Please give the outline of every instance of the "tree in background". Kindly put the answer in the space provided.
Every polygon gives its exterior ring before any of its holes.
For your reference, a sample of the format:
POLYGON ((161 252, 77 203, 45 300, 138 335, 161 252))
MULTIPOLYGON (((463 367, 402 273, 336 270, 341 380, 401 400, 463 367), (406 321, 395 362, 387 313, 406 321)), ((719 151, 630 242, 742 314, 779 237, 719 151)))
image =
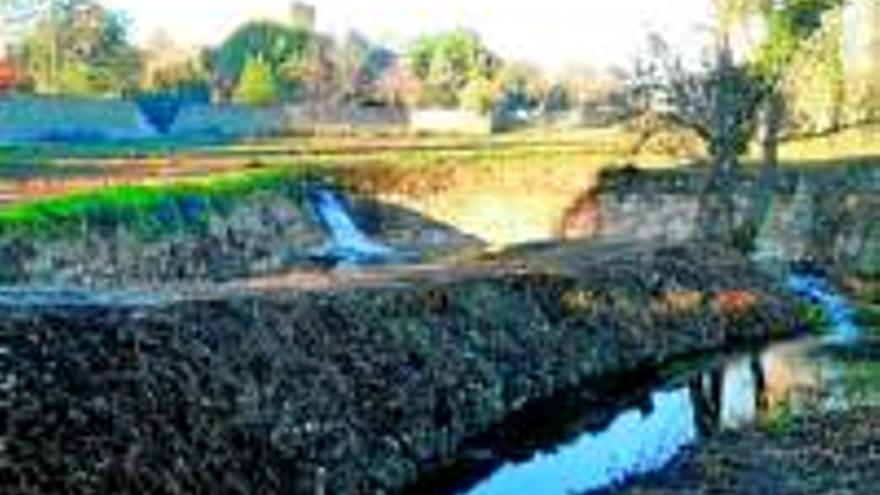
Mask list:
POLYGON ((234 94, 234 102, 251 105, 266 105, 277 103, 282 95, 273 69, 270 64, 259 55, 254 55, 246 62, 234 94))
POLYGON ((838 130, 847 118, 846 97, 847 84, 844 63, 844 30, 843 9, 836 9, 826 15, 821 29, 809 40, 804 43, 803 47, 792 61, 789 73, 779 87, 786 103, 786 126, 791 132, 800 134, 832 132, 838 130))
POLYGON ((421 105, 451 108, 460 107, 462 93, 468 85, 475 81, 494 81, 502 65, 500 59, 485 46, 479 36, 469 30, 459 29, 454 31, 421 37, 410 46, 407 52, 407 58, 410 69, 414 75, 422 84, 421 105))
POLYGON ((158 30, 142 49, 143 66, 139 90, 131 97, 138 105, 143 115, 158 132, 165 133, 170 130, 181 111, 189 105, 208 105, 212 99, 212 85, 205 51, 181 46, 166 31, 158 30))
POLYGON ((168 66, 154 72, 148 83, 144 84, 144 90, 173 93, 178 95, 188 103, 209 103, 211 99, 211 92, 210 75, 196 59, 192 61, 168 66))
POLYGON ((499 90, 496 83, 488 79, 471 79, 460 92, 458 98, 460 108, 478 113, 484 115, 489 114, 493 109, 499 90))
POLYGON ((620 69, 614 68, 599 69, 588 65, 580 64, 573 64, 565 68, 554 80, 547 93, 542 109, 545 114, 551 115, 555 113, 566 112, 582 121, 589 116, 597 122, 614 120, 611 114, 619 114, 627 112, 611 107, 618 106, 615 102, 621 93, 625 93, 627 74, 620 69))
POLYGON ((334 59, 337 91, 344 101, 357 104, 384 104, 379 85, 381 79, 397 62, 398 57, 394 52, 373 42, 357 32, 351 32, 342 43, 336 51, 334 59))
POLYGON ((232 33, 210 56, 211 61, 210 65, 217 85, 225 90, 220 91, 222 97, 229 98, 237 88, 247 65, 257 63, 252 61, 259 59, 258 65, 267 67, 280 87, 280 92, 287 96, 293 96, 301 88, 302 82, 289 68, 307 64, 312 48, 313 34, 309 31, 269 21, 253 21, 245 24, 232 33))
POLYGON ((499 81, 502 94, 500 104, 501 109, 506 112, 533 111, 541 107, 546 100, 550 89, 550 84, 545 77, 540 68, 532 64, 523 62, 508 63, 500 70, 499 81))
POLYGON ((697 71, 688 68, 659 37, 654 37, 652 61, 637 68, 632 97, 634 106, 658 116, 661 121, 670 122, 694 131, 705 142, 712 167, 701 207, 701 230, 707 239, 751 249, 759 226, 766 215, 775 186, 776 151, 782 116, 782 86, 794 62, 808 41, 822 28, 825 14, 841 7, 845 0, 715 0, 719 26, 715 39, 715 57, 697 71), (739 169, 739 156, 747 150, 759 127, 765 156, 763 169, 751 206, 742 223, 737 222, 734 188, 739 169), (768 35, 740 61, 735 56, 731 37, 737 20, 756 15, 763 19, 768 35))
POLYGON ((43 3, 32 25, 27 31, 16 50, 26 71, 34 81, 37 91, 52 93, 73 93, 81 95, 119 95, 137 87, 140 71, 139 52, 128 42, 128 23, 121 14, 109 10, 92 0, 52 0, 43 3))
POLYGON ((140 84, 140 90, 147 92, 163 92, 176 93, 195 103, 203 103, 211 100, 211 77, 206 50, 190 48, 180 45, 165 30, 158 30, 142 50, 142 72, 140 84))
POLYGON ((333 38, 313 32, 306 51, 302 56, 290 59, 279 68, 279 79, 285 82, 287 88, 295 88, 295 100, 308 102, 311 110, 317 114, 323 112, 327 103, 333 102, 339 99, 343 90, 338 84, 339 77, 335 57, 337 51, 333 38))

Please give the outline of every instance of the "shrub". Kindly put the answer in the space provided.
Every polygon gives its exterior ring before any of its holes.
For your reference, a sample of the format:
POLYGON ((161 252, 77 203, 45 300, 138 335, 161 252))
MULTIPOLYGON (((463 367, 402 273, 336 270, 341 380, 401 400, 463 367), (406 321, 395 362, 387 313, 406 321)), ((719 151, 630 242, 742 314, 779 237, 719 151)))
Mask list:
POLYGON ((64 66, 58 75, 60 89, 62 93, 73 96, 91 96, 96 93, 88 67, 80 63, 73 63, 64 66))
POLYGON ((476 112, 485 115, 491 111, 495 101, 496 92, 491 81, 482 79, 476 79, 469 82, 460 93, 459 98, 460 105, 464 109, 476 112))
POLYGON ((234 96, 234 100, 239 103, 251 105, 268 105, 279 101, 280 89, 277 80, 270 65, 260 55, 248 59, 238 83, 234 96))

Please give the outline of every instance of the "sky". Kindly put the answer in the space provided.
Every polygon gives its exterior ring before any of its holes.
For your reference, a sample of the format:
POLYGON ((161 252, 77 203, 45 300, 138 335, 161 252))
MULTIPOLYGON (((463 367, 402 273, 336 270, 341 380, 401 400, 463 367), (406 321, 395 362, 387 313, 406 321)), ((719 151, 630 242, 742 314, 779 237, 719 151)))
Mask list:
MULTIPOLYGON (((398 49, 418 34, 465 26, 478 31, 488 45, 506 59, 530 61, 556 72, 570 65, 588 65, 598 67, 629 66, 633 54, 644 42, 651 31, 659 32, 675 44, 693 47, 695 34, 706 30, 710 0, 312 0, 311 4, 317 8, 319 30, 342 36, 352 28, 398 49)), ((238 25, 249 18, 286 18, 291 0, 104 0, 103 4, 125 11, 133 24, 135 40, 143 42, 161 28, 185 44, 209 45, 218 43, 238 25)))

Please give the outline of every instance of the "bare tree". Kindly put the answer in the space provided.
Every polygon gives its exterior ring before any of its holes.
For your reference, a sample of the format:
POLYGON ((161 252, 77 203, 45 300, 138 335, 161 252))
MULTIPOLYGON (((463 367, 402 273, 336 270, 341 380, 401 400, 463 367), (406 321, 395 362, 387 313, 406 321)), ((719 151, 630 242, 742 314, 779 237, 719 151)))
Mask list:
POLYGON ((711 167, 701 199, 700 230, 704 239, 736 246, 746 250, 751 249, 757 231, 772 203, 777 165, 777 145, 784 106, 781 85, 802 45, 821 28, 824 14, 833 9, 841 8, 845 0, 716 0, 719 24, 715 38, 714 56, 695 69, 684 63, 659 36, 652 36, 650 56, 637 67, 631 91, 631 108, 640 115, 652 114, 654 126, 645 130, 646 136, 656 131, 658 125, 673 125, 694 131, 705 144, 711 167), (741 171, 739 158, 748 148, 760 127, 764 158, 763 165, 748 209, 740 218, 737 214, 735 191, 741 171), (731 38, 736 22, 748 16, 760 16, 767 28, 767 35, 743 60, 734 57, 731 38))

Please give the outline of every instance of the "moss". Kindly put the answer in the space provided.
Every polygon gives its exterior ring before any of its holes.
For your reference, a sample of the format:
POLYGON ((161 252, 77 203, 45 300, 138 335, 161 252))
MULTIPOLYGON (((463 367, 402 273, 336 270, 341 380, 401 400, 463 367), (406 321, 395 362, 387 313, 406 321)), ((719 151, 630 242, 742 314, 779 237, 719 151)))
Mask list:
POLYGON ((832 328, 832 323, 824 309, 819 305, 811 303, 802 303, 798 305, 798 319, 804 327, 804 329, 817 334, 825 334, 830 332, 832 328))

